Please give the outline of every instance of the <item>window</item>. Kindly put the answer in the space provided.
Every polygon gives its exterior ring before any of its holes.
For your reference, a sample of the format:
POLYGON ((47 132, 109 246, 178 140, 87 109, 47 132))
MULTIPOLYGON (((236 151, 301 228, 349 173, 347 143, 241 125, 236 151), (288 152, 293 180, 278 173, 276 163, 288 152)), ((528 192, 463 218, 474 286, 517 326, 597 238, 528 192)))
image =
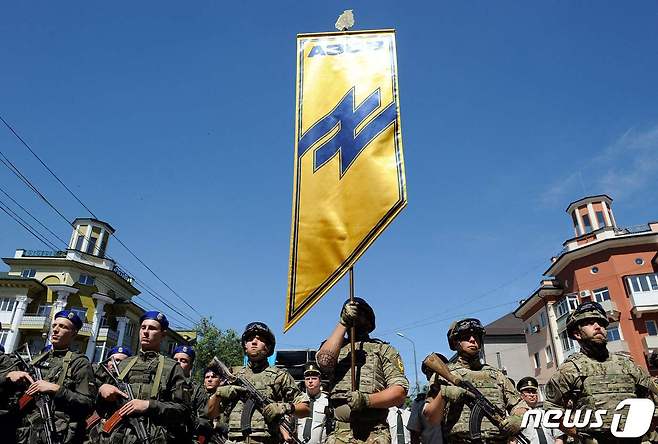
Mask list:
POLYGON ((538 352, 536 353, 534 353, 534 362, 535 368, 540 368, 541 366, 540 357, 538 352))
POLYGON ((43 316, 47 317, 49 316, 52 309, 52 304, 43 304, 45 305, 41 305, 38 307, 36 315, 39 316, 43 316))
POLYGON ((124 337, 132 337, 133 335, 134 327, 134 323, 130 321, 126 323, 124 337))
POLYGON ((596 218, 600 229, 606 226, 605 220, 604 217, 604 213, 601 211, 596 211, 596 218))
POLYGON ((10 331, 8 330, 0 330, 0 344, 4 347, 6 343, 6 341, 10 331))
POLYGON ((595 274, 599 272, 599 268, 596 266, 592 267, 591 266, 590 272, 593 274, 595 274))
POLYGON ((601 303, 604 301, 610 300, 610 296, 609 291, 607 287, 606 287, 594 290, 594 295, 597 302, 601 303))
POLYGON ((656 322, 653 320, 647 320, 646 322, 645 320, 646 329, 649 336, 657 336, 658 334, 658 329, 656 326, 656 322))
POLYGON ((79 278, 78 282, 84 285, 94 286, 95 282, 95 277, 89 275, 83 274, 81 274, 79 278))
POLYGON ((572 218, 574 227, 576 229, 576 233, 577 235, 581 235, 583 234, 579 226, 576 215, 576 214, 575 210, 572 214, 572 218))
POLYGON ((31 278, 35 277, 36 273, 36 270, 34 269, 24 269, 23 271, 22 269, 21 276, 23 278, 31 278))
POLYGON ((553 353, 552 349, 550 345, 547 345, 545 349, 547 363, 549 363, 553 361, 553 353))
POLYGON ((540 323, 541 327, 545 327, 547 322, 546 320, 546 316, 545 312, 542 311, 540 315, 540 323))
POLYGON ((643 265, 644 264, 644 260, 641 258, 637 258, 634 260, 635 264, 639 265, 643 265))
POLYGON ((536 327, 531 323, 529 323, 528 326, 528 332, 531 336, 532 335, 535 333, 534 327, 536 327))
POLYGON ((654 273, 655 274, 641 275, 631 276, 627 278, 631 292, 636 293, 646 292, 653 291, 658 291, 658 274, 654 273))
POLYGON ((87 309, 78 307, 71 307, 69 310, 73 312, 78 315, 83 322, 87 321, 86 320, 86 317, 87 309))
POLYGON ((568 335, 567 331, 563 330, 559 335, 561 343, 562 348, 564 351, 568 351, 573 349, 574 347, 574 342, 568 335))
POLYGON ((84 235, 78 235, 77 240, 76 238, 75 250, 82 251, 82 247, 84 239, 84 235))
POLYGON ((592 231, 591 221, 590 220, 589 215, 582 215, 582 219, 586 234, 592 231))
POLYGON ((0 311, 5 311, 9 312, 13 311, 16 301, 14 298, 0 298, 0 311))
POLYGON ((555 310, 558 318, 559 318, 569 313, 574 310, 578 304, 577 298, 574 294, 569 296, 566 296, 557 302, 555 310))
POLYGON ((607 330, 607 336, 608 342, 618 341, 622 339, 620 333, 619 328, 616 324, 615 326, 609 326, 607 330))

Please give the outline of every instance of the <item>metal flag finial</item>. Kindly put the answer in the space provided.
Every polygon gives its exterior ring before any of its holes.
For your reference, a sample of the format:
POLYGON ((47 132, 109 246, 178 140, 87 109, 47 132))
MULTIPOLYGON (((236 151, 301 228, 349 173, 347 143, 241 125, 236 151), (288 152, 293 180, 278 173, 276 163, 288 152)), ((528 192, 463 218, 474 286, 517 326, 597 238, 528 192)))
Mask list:
POLYGON ((354 26, 355 22, 353 12, 353 10, 345 10, 338 18, 335 24, 336 29, 340 31, 347 31, 354 26))

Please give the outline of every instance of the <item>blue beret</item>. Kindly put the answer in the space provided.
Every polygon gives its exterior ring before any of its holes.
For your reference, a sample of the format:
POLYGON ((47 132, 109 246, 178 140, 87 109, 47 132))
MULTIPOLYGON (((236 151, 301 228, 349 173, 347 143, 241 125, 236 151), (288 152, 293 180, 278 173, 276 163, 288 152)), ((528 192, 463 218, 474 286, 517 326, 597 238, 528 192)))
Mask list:
POLYGON ((63 318, 67 319, 73 323, 76 329, 76 330, 80 330, 83 326, 83 322, 78 315, 74 312, 70 310, 62 310, 55 314, 54 318, 63 318))
POLYGON ((124 354, 128 356, 132 356, 132 353, 129 347, 125 346, 115 346, 113 347, 112 347, 109 353, 110 356, 119 353, 124 354))
POLYGON ((194 348, 188 345, 178 345, 174 350, 172 354, 172 356, 178 353, 183 353, 187 354, 193 361, 195 358, 195 353, 194 348))
POLYGON ((145 320, 154 320, 160 323, 163 330, 168 330, 169 323, 166 317, 162 312, 158 311, 147 311, 141 316, 140 320, 140 324, 145 320))

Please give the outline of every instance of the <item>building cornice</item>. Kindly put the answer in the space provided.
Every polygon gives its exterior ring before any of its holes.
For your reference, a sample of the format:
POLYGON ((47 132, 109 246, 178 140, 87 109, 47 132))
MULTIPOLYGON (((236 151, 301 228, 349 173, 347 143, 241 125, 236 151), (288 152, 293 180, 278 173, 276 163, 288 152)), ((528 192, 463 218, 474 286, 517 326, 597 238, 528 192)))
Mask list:
POLYGON ((566 210, 567 213, 570 213, 574 208, 594 202, 605 201, 608 205, 612 203, 612 198, 605 194, 587 196, 572 202, 568 206, 566 210))
POLYGON ((568 251, 563 252, 551 265, 543 274, 546 276, 554 276, 562 270, 573 261, 608 249, 647 244, 658 243, 658 232, 652 231, 647 232, 630 234, 617 237, 604 239, 584 245, 578 248, 568 251))

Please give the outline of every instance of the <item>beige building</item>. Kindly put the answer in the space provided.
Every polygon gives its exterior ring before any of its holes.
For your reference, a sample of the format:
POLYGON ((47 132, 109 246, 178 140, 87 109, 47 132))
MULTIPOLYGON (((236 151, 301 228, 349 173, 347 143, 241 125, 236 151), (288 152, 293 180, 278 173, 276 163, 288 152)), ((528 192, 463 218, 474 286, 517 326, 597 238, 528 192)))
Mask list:
POLYGON ((532 376, 532 371, 528 359, 528 349, 524 332, 524 323, 519 319, 515 317, 513 313, 509 313, 485 326, 486 333, 483 346, 482 354, 486 363, 501 370, 510 378, 517 382, 523 377, 532 376))
MULTIPOLYGON (((76 312, 85 323, 72 347, 95 361, 104 359, 109 349, 116 345, 129 345, 135 352, 138 348, 139 319, 145 311, 131 300, 141 292, 134 287, 134 279, 105 254, 109 239, 115 230, 108 224, 95 219, 80 218, 73 221, 74 228, 67 250, 50 251, 17 249, 13 257, 3 259, 10 271, 0 273, 0 342, 9 353, 26 344, 32 353, 37 353, 48 344, 49 331, 52 319, 55 313, 65 308, 76 312)), ((188 343, 189 338, 170 329, 161 351, 169 353, 177 344, 188 343)))
POLYGON ((567 336, 565 319, 580 303, 587 301, 598 301, 606 311, 610 323, 608 327, 608 350, 629 354, 637 364, 656 374, 658 370, 649 366, 647 356, 654 350, 658 350, 658 221, 643 225, 623 228, 618 226, 612 210, 612 199, 607 195, 588 196, 571 203, 566 210, 573 225, 575 237, 566 240, 560 253, 553 258, 539 286, 514 312, 526 325, 526 336, 530 361, 538 381, 543 385, 565 359, 578 350, 578 344, 567 336))

